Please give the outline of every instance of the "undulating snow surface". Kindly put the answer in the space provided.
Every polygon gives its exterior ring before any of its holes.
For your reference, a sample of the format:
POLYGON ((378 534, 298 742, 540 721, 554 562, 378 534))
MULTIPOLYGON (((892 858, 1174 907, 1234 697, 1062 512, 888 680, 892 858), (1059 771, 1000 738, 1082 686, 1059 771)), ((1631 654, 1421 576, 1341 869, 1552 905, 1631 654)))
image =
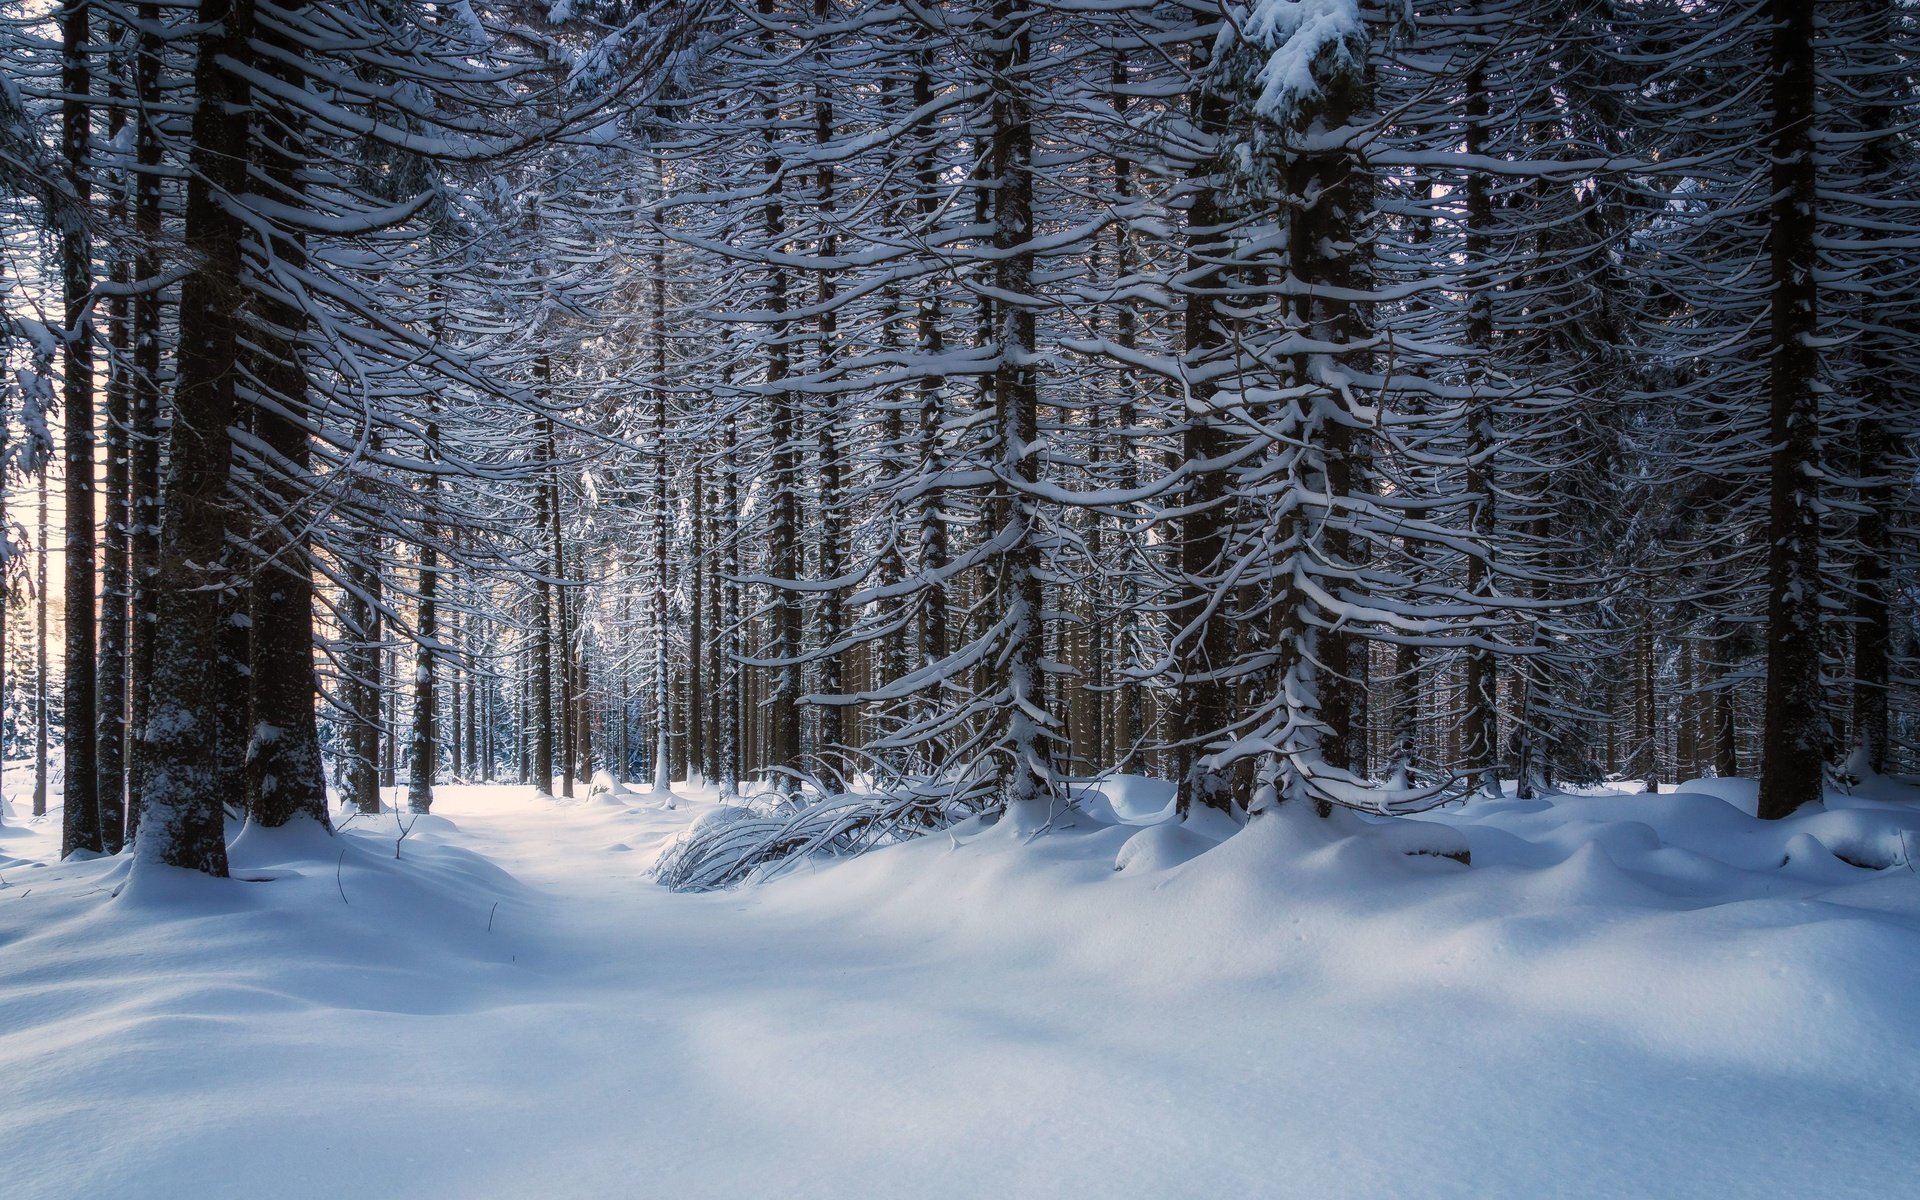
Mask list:
POLYGON ((1158 785, 1132 780, 1074 814, 1018 814, 726 894, 675 895, 649 882, 647 866, 712 800, 620 794, 560 803, 519 788, 448 787, 396 850, 396 818, 355 818, 336 839, 245 832, 234 847, 237 881, 129 877, 123 861, 56 864, 57 816, 31 825, 16 804, 0 835, 0 1188, 10 1200, 82 1197, 1248 1197, 1896 1197, 1920 1192, 1920 874, 1915 794, 1886 783, 1775 827, 1752 821, 1750 787, 1702 784, 1674 794, 1490 802, 1387 828, 1278 813, 1218 843, 1227 826, 1170 824, 1158 785))

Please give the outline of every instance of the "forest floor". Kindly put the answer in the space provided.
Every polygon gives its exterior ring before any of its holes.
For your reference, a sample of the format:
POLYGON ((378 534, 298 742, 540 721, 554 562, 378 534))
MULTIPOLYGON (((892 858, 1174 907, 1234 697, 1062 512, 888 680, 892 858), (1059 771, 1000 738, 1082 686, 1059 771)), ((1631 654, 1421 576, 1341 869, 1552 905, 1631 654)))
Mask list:
POLYGON ((384 1198, 1335 1197, 1876 1197, 1920 1195, 1920 888, 1920 794, 1883 782, 1780 825, 1760 826, 1739 781, 1668 795, 1483 801, 1416 827, 1269 817, 1216 845, 1221 828, 1171 824, 1154 786, 1139 780, 1042 829, 970 826, 728 893, 673 895, 647 876, 659 851, 713 804, 705 795, 537 799, 529 788, 448 786, 402 841, 396 816, 351 819, 336 839, 245 832, 234 845, 235 881, 129 875, 124 861, 56 862, 58 819, 7 815, 0 843, 0 1191, 13 1200, 91 1196, 384 1198), (1474 865, 1411 851, 1469 848, 1474 865))

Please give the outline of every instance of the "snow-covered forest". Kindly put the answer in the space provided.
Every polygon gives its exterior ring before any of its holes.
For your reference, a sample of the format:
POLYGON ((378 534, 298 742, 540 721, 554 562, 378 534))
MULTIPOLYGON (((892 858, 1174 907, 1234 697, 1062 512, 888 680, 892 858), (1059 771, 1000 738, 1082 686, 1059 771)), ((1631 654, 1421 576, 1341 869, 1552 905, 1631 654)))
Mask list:
POLYGON ((0 751, 0 1180, 29 1196, 176 1195, 1885 1195, 1912 1185, 1920 1030, 1920 10, 1906 0, 0 0, 0 751))

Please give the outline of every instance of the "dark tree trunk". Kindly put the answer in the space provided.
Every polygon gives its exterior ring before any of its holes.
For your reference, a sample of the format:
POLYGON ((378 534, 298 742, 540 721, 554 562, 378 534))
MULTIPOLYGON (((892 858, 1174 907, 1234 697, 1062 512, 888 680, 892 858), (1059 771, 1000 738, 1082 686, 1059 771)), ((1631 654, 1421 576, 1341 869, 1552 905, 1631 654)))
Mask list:
MULTIPOLYGON (((813 526, 819 549, 820 578, 829 582, 838 578, 844 570, 844 550, 841 537, 842 443, 847 440, 838 393, 830 389, 822 395, 817 442, 819 512, 813 526)), ((832 757, 841 752, 844 740, 843 709, 834 699, 844 691, 842 657, 837 647, 843 636, 842 590, 835 585, 817 595, 817 617, 819 642, 818 691, 827 701, 819 707, 819 731, 815 750, 816 768, 831 773, 837 770, 832 757)), ((837 200, 833 160, 827 149, 831 142, 835 117, 831 94, 837 84, 824 42, 813 63, 817 74, 814 93, 815 143, 821 154, 816 174, 818 220, 823 231, 816 250, 825 261, 839 253, 839 241, 832 231, 837 200)), ((817 375, 824 380, 831 376, 838 350, 837 280, 831 268, 817 271, 817 375)), ((815 19, 824 24, 832 18, 831 0, 815 0, 815 19)))
POLYGON ((999 460, 991 509, 1008 545, 997 573, 998 608, 1007 615, 1007 644, 1002 652, 999 685, 1006 704, 1004 753, 996 759, 996 793, 1006 806, 1057 798, 1053 761, 1062 728, 1057 717, 1045 708, 1043 662, 1046 634, 1037 504, 1031 487, 1038 479, 1038 380, 1035 356, 1037 317, 1034 301, 1034 169, 1032 115, 1024 74, 1030 57, 1031 12, 1013 0, 993 0, 989 73, 992 81, 990 171, 993 188, 994 287, 1000 298, 993 379, 995 428, 999 460))
MULTIPOLYGON (((136 109, 136 172, 134 178, 135 277, 147 286, 132 301, 133 374, 128 437, 131 455, 129 476, 130 642, 128 673, 128 796, 138 795, 141 783, 132 771, 149 707, 149 685, 153 670, 158 594, 155 586, 160 532, 160 486, 161 333, 163 297, 155 282, 161 271, 160 106, 161 11, 158 4, 142 2, 134 79, 136 109)), ((131 843, 137 836, 139 804, 128 804, 125 839, 131 843)))
POLYGON ((718 793, 724 799, 737 795, 741 771, 740 727, 743 722, 740 661, 743 651, 739 574, 740 465, 738 459, 738 406, 730 400, 723 420, 722 439, 722 487, 719 537, 721 592, 717 639, 720 645, 718 691, 722 706, 718 735, 718 793))
POLYGON ((1657 718, 1655 617, 1652 602, 1643 602, 1635 639, 1634 743, 1633 757, 1643 777, 1643 790, 1648 793, 1657 793, 1660 775, 1660 761, 1657 718))
MULTIPOLYGON (((570 798, 574 795, 575 744, 575 629, 572 617, 572 598, 567 584, 568 574, 564 553, 562 495, 557 457, 557 444, 549 447, 549 461, 556 464, 549 468, 547 519, 549 566, 553 580, 554 652, 552 669, 555 677, 553 749, 560 775, 560 796, 570 798)), ((548 428, 551 438, 555 429, 550 421, 548 428)))
MULTIPOLYGON (((1203 752, 1207 740, 1221 735, 1231 724, 1232 686, 1221 674, 1231 668, 1234 626, 1220 607, 1231 502, 1223 469, 1212 464, 1226 451, 1226 432, 1211 405, 1218 389, 1214 376, 1228 343, 1216 301, 1223 286, 1222 261, 1229 251, 1211 142, 1225 130, 1225 100, 1212 87, 1200 86, 1190 100, 1191 120, 1208 148, 1187 173, 1191 196, 1186 220, 1185 269, 1178 284, 1184 296, 1185 425, 1180 456, 1193 475, 1180 502, 1183 511, 1178 534, 1182 598, 1176 619, 1175 650, 1179 695, 1173 723, 1177 810, 1183 817, 1194 804, 1224 810, 1231 806, 1231 775, 1208 763, 1203 752)), ((1208 73, 1203 51, 1196 51, 1195 77, 1204 79, 1208 73)))
MULTIPOLYGON (((1493 384, 1484 365, 1476 362, 1469 372, 1474 394, 1467 407, 1465 488, 1469 505, 1466 521, 1473 548, 1466 556, 1466 589, 1476 602, 1489 605, 1493 584, 1491 560, 1495 544, 1496 500, 1493 457, 1495 452, 1494 401, 1488 390, 1493 384)), ((1463 764, 1481 792, 1497 795, 1499 791, 1496 663, 1484 633, 1466 651, 1466 704, 1463 728, 1463 764)), ((1493 349, 1495 283, 1492 278, 1491 243, 1493 208, 1490 182, 1484 171, 1470 170, 1465 181, 1467 220, 1465 248, 1468 271, 1475 272, 1468 301, 1467 344, 1478 357, 1490 357, 1493 349)), ((1490 105, 1483 68, 1477 64, 1467 75, 1467 120, 1465 144, 1469 157, 1485 156, 1490 105)))
MULTIPOLYGON (((949 654, 948 589, 942 575, 951 561, 943 491, 937 482, 944 466, 943 435, 946 382, 944 376, 928 373, 919 377, 917 424, 921 473, 928 483, 918 513, 918 568, 925 583, 917 600, 920 669, 943 661, 949 654)), ((915 127, 919 142, 915 169, 918 217, 923 222, 931 221, 940 206, 939 169, 931 120, 924 120, 915 127)), ((937 286, 925 287, 916 306, 915 336, 920 353, 928 363, 937 363, 945 350, 942 300, 937 286)), ((931 55, 923 54, 916 67, 912 97, 916 110, 929 105, 933 97, 931 55)), ((941 760, 939 744, 929 746, 929 758, 937 767, 941 760)))
POLYGON ((37 512, 35 610, 35 721, 32 814, 37 817, 47 814, 49 793, 49 757, 51 724, 48 631, 49 553, 49 492, 47 470, 43 467, 36 480, 37 512))
MULTIPOLYGON (((64 469, 64 677, 62 857, 83 850, 99 853, 103 848, 96 752, 94 392, 93 334, 91 310, 91 242, 85 224, 75 216, 59 231, 66 331, 63 353, 64 469)), ((65 0, 61 10, 62 50, 62 148, 67 181, 82 212, 91 201, 91 137, 90 0, 65 0)))
MULTIPOLYGON (((425 813, 431 810, 437 771, 437 683, 439 648, 439 631, 437 605, 439 566, 437 548, 431 540, 435 532, 430 529, 419 548, 416 630, 417 635, 407 804, 410 812, 425 813)), ((429 472, 422 486, 427 495, 425 506, 430 513, 438 504, 439 476, 429 472)), ((439 437, 439 426, 429 420, 426 431, 430 457, 439 437)))
MULTIPOLYGON (((109 853, 119 852, 125 835, 126 771, 126 717, 130 591, 129 580, 129 446, 134 366, 127 300, 118 294, 109 300, 110 354, 104 441, 106 457, 104 531, 100 572, 100 603, 96 689, 96 762, 102 848, 109 853)), ((126 125, 130 56, 124 41, 113 51, 106 143, 117 146, 126 125)), ((112 223, 120 227, 128 220, 131 175, 125 175, 113 186, 112 223)), ((121 289, 132 281, 132 266, 123 243, 113 249, 111 279, 121 289)))
MULTIPOLYGON (((765 381, 771 451, 766 483, 769 490, 768 573, 775 580, 795 580, 800 575, 797 442, 799 434, 795 397, 785 383, 791 371, 786 267, 776 263, 768 268, 766 305, 772 317, 764 331, 767 358, 765 381)), ((791 588, 775 585, 771 590, 768 621, 772 640, 763 656, 780 664, 773 667, 766 702, 768 727, 763 765, 789 769, 797 766, 802 750, 799 699, 804 686, 800 662, 802 609, 791 588)), ((782 109, 770 84, 762 98, 766 198, 762 208, 763 232, 770 250, 781 251, 788 238, 781 182, 784 164, 777 142, 782 109)), ((771 779, 777 791, 790 794, 795 786, 792 777, 777 769, 771 779)), ((758 11, 764 18, 775 13, 774 0, 759 0, 758 11)), ((771 53, 777 49, 770 33, 763 36, 763 48, 771 53)))
MULTIPOLYGON (((305 818, 330 829, 324 771, 315 718, 316 684, 313 656, 313 577, 307 540, 301 532, 304 500, 313 487, 308 434, 292 415, 306 411, 308 378, 296 341, 305 332, 305 315, 264 288, 256 293, 249 356, 262 402, 252 412, 253 431, 269 457, 263 482, 278 519, 260 525, 255 540, 267 560, 255 570, 249 597, 249 677, 251 728, 245 759, 250 820, 268 828, 305 818)), ((297 207, 302 202, 301 159, 297 121, 285 115, 261 123, 252 143, 256 173, 271 200, 297 207)), ((299 52, 292 40, 271 32, 263 35, 276 52, 266 68, 291 90, 303 86, 303 72, 289 61, 299 52)), ((302 237, 268 232, 257 252, 297 270, 307 260, 302 237)), ((281 0, 282 11, 298 12, 303 0, 281 0)))
POLYGON ((699 771, 703 777, 708 769, 706 705, 704 593, 705 573, 702 539, 704 516, 704 473, 698 460, 690 468, 689 492, 691 504, 690 524, 693 532, 693 546, 688 566, 690 603, 689 610, 687 664, 689 697, 687 719, 688 757, 691 771, 699 771))
MULTIPOLYGON (((652 366, 651 392, 654 445, 651 514, 653 526, 654 588, 651 605, 653 621, 653 713, 655 740, 652 784, 655 792, 665 794, 670 791, 669 751, 673 720, 670 685, 670 568, 671 514, 669 506, 670 461, 667 442, 669 414, 667 369, 666 256, 663 234, 655 233, 650 264, 651 307, 649 312, 652 366)), ((654 159, 654 185, 665 193, 665 163, 654 159)))
MULTIPOLYGON (((1855 474, 1860 482, 1863 511, 1857 523, 1851 622, 1854 633, 1851 700, 1852 748, 1849 769, 1858 774, 1880 774, 1886 770, 1890 733, 1892 626, 1892 569, 1895 551, 1891 518, 1896 506, 1902 444, 1891 420, 1906 399, 1893 386, 1901 344, 1915 332, 1911 320, 1897 322, 1894 338, 1874 330, 1861 339, 1860 376, 1863 393, 1854 433, 1855 474)), ((1861 123, 1872 136, 1863 149, 1863 173, 1868 187, 1889 191, 1900 186, 1899 172, 1913 168, 1898 155, 1904 137, 1892 127, 1900 110, 1884 102, 1862 105, 1861 123)), ((1894 0, 1875 0, 1869 12, 1874 64, 1882 74, 1882 87, 1899 86, 1904 70, 1894 24, 1903 19, 1894 0)), ((1894 254, 1874 269, 1876 292, 1892 299, 1901 295, 1894 254)))
POLYGON ((221 797, 215 766, 220 709, 235 700, 222 694, 218 670, 222 605, 212 583, 224 575, 225 505, 231 458, 230 438, 238 348, 242 228, 221 198, 242 192, 247 151, 247 89, 224 64, 248 61, 255 21, 252 0, 201 0, 189 182, 186 203, 186 241, 193 268, 182 287, 179 348, 156 584, 159 599, 149 717, 139 749, 140 814, 138 861, 227 874, 221 797))
POLYGON ((380 568, 374 557, 378 539, 366 533, 355 537, 354 551, 346 567, 351 589, 346 599, 346 635, 349 640, 344 662, 349 677, 341 684, 349 712, 347 789, 350 800, 360 812, 371 814, 381 811, 378 770, 380 737, 380 619, 377 607, 381 593, 380 568))
POLYGON ((1771 185, 1774 197, 1770 223, 1770 474, 1767 675, 1758 814, 1763 819, 1779 819, 1820 798, 1827 743, 1824 689, 1820 671, 1820 615, 1819 416, 1820 354, 1814 342, 1818 327, 1816 162, 1813 141, 1815 90, 1814 0, 1771 0, 1771 185))
MULTIPOLYGON (((540 794, 550 794, 553 787, 555 738, 553 661, 555 653, 553 587, 542 572, 535 580, 535 635, 533 649, 533 684, 534 732, 531 767, 535 786, 540 794)), ((541 459, 549 465, 546 474, 550 476, 555 452, 552 418, 542 418, 543 431, 538 443, 541 459)), ((552 502, 551 492, 556 485, 548 478, 544 478, 536 487, 536 499, 542 525, 546 524, 546 514, 552 502)), ((536 363, 536 377, 543 386, 550 380, 550 366, 544 356, 536 363)))

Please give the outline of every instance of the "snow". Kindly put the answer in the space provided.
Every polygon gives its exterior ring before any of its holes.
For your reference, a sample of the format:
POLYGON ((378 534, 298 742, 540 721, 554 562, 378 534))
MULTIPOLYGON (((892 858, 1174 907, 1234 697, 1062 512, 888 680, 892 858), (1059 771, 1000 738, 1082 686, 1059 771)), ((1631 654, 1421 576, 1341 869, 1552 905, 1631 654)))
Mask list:
POLYGON ((1356 69, 1352 45, 1365 42, 1366 26, 1356 0, 1256 0, 1239 33, 1269 54, 1255 81, 1261 89, 1254 108, 1264 116, 1283 123, 1289 121, 1306 100, 1320 93, 1324 80, 1315 70, 1342 72, 1356 69))
POLYGON ((236 828, 234 882, 156 871, 129 886, 126 859, 56 863, 59 810, 35 822, 14 805, 0 838, 0 1182, 9 1197, 927 1197, 1696 1197, 1913 1195, 1920 1150, 1920 878, 1903 848, 1920 849, 1920 793, 1880 780, 1771 826, 1750 818, 1751 783, 1707 781, 1664 794, 1488 798, 1415 820, 1313 819, 1287 806, 1239 831, 1227 819, 1175 824, 1164 784, 1125 779, 1073 811, 966 825, 845 862, 812 862, 761 888, 689 896, 658 887, 647 867, 695 822, 722 820, 710 790, 681 787, 678 801, 613 785, 571 802, 512 787, 445 786, 406 836, 395 814, 350 819, 340 835, 236 828))

